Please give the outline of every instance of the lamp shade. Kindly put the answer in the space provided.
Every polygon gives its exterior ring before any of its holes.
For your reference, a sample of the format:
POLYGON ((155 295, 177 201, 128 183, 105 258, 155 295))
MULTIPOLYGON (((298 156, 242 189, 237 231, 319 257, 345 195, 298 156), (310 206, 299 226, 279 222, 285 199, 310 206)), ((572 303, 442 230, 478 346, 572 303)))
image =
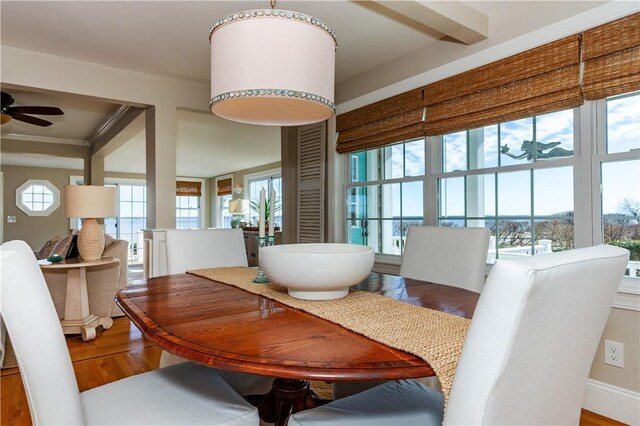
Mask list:
POLYGON ((248 211, 249 204, 247 200, 243 199, 234 199, 229 202, 229 213, 234 214, 246 214, 248 211))
POLYGON ((85 185, 87 186, 73 186, 64 186, 64 209, 66 217, 75 218, 104 218, 117 216, 117 203, 116 188, 112 187, 85 185))
POLYGON ((332 30, 320 20, 302 13, 273 9, 264 9, 241 12, 226 17, 215 23, 210 30, 211 56, 211 95, 210 110, 216 115, 234 121, 252 124, 293 126, 318 122, 328 119, 335 111, 334 100, 334 83, 336 39, 332 30))

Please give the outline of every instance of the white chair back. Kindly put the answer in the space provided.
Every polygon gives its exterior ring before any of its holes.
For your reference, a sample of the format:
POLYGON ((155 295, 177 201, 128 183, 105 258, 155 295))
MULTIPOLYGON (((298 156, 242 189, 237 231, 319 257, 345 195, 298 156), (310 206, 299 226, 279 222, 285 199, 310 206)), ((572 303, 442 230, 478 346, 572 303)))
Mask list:
POLYGON ((499 260, 490 273, 475 311, 459 362, 444 419, 444 424, 578 424, 583 395, 593 358, 614 298, 629 258, 628 250, 610 246, 599 246, 565 252, 537 256, 522 260, 499 260))
POLYGON ((28 400, 33 424, 84 424, 85 420, 74 372, 61 326, 43 276, 35 257, 29 246, 23 241, 11 241, 1 245, 0 276, 0 312, 5 323, 14 350, 28 400))
POLYGON ((195 269, 214 267, 237 266, 248 266, 243 233, 242 229, 199 229, 197 230, 166 230, 167 274, 176 274, 195 269))
POLYGON ((489 241, 489 230, 482 228, 420 226, 409 228, 400 270, 400 276, 463 288, 477 292, 481 292, 484 281, 485 268, 489 241))

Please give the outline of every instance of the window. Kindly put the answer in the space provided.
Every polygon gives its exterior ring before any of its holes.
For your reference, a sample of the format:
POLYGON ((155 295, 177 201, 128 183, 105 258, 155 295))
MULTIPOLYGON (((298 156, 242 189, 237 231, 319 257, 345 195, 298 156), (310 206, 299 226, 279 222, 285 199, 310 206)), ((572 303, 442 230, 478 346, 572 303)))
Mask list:
POLYGON ((595 163, 594 183, 601 188, 599 200, 600 208, 594 225, 597 230, 598 242, 620 246, 629 249, 631 254, 630 262, 626 274, 629 278, 640 279, 640 92, 613 97, 600 101, 598 113, 604 115, 605 126, 600 133, 601 137, 598 141, 595 163))
MULTIPOLYGON (((248 188, 247 198, 252 206, 254 204, 259 205, 260 199, 260 192, 263 187, 265 189, 267 199, 269 198, 272 191, 275 191, 276 198, 274 202, 276 211, 274 216, 275 218, 275 227, 282 227, 282 182, 281 171, 278 169, 245 176, 245 188, 248 188)), ((250 209, 250 222, 257 226, 259 219, 259 212, 250 209)))
POLYGON ((179 178, 176 182, 176 229, 197 229, 201 227, 203 213, 201 207, 204 181, 200 179, 184 178, 179 178))
POLYGON ((347 204, 348 208, 347 227, 347 237, 349 243, 368 245, 378 253, 387 254, 402 254, 407 228, 423 224, 423 182, 425 171, 425 139, 418 139, 386 147, 357 152, 350 154, 350 173, 351 179, 347 187, 347 204))
POLYGON ((231 228, 231 221, 233 216, 229 211, 229 203, 233 197, 233 192, 232 188, 233 184, 233 175, 226 175, 215 178, 215 186, 216 194, 214 204, 215 202, 215 218, 214 222, 216 227, 221 228, 231 228))
MULTIPOLYGON (((401 255, 407 226, 424 224, 446 226, 470 226, 485 227, 492 231, 487 261, 525 256, 605 243, 630 249, 631 257, 619 293, 640 294, 640 91, 589 102, 577 108, 435 137, 429 137, 424 148, 415 152, 414 141, 346 155, 349 180, 346 185, 346 229, 348 242, 373 246, 378 255, 401 255)), ((617 299, 620 307, 629 307, 631 303, 625 297, 617 299)))
POLYGON ((219 222, 218 226, 224 228, 231 228, 231 223, 232 215, 229 211, 229 203, 232 199, 232 195, 225 195, 223 196, 218 196, 218 214, 219 222))
MULTIPOLYGON (((476 226, 490 229, 492 238, 487 260, 525 256, 603 243, 621 246, 630 250, 631 256, 626 280, 640 281, 640 91, 586 103, 581 107, 429 138, 425 149, 416 149, 415 141, 350 154, 346 156, 349 180, 346 186, 346 226, 348 242, 371 245, 379 254, 402 254, 406 226, 423 223, 444 226, 476 226)), ((638 284, 629 284, 629 292, 638 293, 638 284)))
POLYGON ((438 221, 441 226, 464 226, 487 227, 491 232, 488 262, 493 263, 496 258, 509 258, 569 249, 574 247, 573 171, 575 160, 573 147, 574 133, 573 109, 547 114, 442 136, 442 155, 441 162, 443 173, 437 174, 439 200, 438 209, 438 221))
POLYGON ((176 198, 176 229, 196 229, 200 228, 200 196, 182 196, 178 195, 176 198))
POLYGON ((146 228, 146 186, 143 184, 121 183, 116 183, 108 186, 117 186, 118 190, 119 214, 118 218, 109 218, 105 219, 105 232, 115 238, 126 240, 129 244, 129 262, 142 261, 142 246, 139 242, 140 235, 139 231, 146 228))
POLYGON ((30 216, 47 216, 59 207, 60 199, 59 190, 47 180, 40 180, 30 179, 16 189, 16 206, 30 216))

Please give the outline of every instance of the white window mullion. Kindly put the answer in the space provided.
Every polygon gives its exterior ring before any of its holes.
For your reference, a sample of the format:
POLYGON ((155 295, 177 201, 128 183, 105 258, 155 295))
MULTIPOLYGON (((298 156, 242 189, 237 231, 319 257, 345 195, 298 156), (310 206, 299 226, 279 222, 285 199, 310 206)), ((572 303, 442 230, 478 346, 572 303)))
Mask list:
POLYGON ((574 183, 574 244, 576 248, 592 246, 594 242, 594 229, 599 228, 599 214, 594 208, 594 201, 599 195, 599 187, 594 191, 596 179, 599 183, 599 173, 595 173, 594 168, 599 168, 592 160, 595 149, 595 145, 598 139, 595 135, 596 129, 595 123, 596 113, 593 102, 588 102, 574 110, 575 152, 577 163, 573 169, 574 183))
POLYGON ((424 225, 437 226, 438 222, 438 205, 439 201, 437 183, 437 174, 441 173, 442 169, 442 136, 435 137, 426 137, 427 144, 425 153, 426 169, 426 173, 424 177, 423 193, 424 213, 424 225))

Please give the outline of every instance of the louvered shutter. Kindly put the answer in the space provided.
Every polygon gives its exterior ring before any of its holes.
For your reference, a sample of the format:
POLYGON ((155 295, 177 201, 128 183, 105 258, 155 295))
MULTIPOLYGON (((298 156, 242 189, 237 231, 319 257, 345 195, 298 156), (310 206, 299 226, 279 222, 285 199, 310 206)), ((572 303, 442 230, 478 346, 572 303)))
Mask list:
POLYGON ((316 243, 325 241, 325 169, 326 135, 326 124, 324 122, 311 125, 298 127, 298 211, 297 234, 299 243, 316 243))

